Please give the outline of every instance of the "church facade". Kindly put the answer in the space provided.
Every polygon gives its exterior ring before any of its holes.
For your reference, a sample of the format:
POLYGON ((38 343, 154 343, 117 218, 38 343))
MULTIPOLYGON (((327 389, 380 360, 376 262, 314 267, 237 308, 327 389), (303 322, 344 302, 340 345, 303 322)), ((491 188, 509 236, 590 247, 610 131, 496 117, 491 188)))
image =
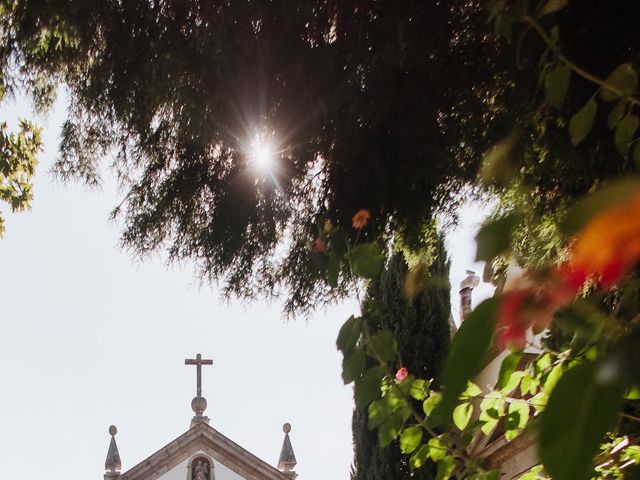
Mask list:
POLYGON ((191 404, 195 414, 187 431, 127 471, 121 473, 121 461, 115 438, 117 431, 115 425, 108 428, 111 438, 105 463, 104 480, 295 480, 297 475, 293 468, 297 465, 289 436, 291 428, 288 423, 282 427, 285 435, 277 468, 272 466, 244 449, 209 425, 209 418, 203 415, 207 405, 206 399, 201 395, 201 365, 210 365, 213 361, 202 359, 199 353, 196 358, 185 360, 185 365, 197 365, 197 393, 191 404))

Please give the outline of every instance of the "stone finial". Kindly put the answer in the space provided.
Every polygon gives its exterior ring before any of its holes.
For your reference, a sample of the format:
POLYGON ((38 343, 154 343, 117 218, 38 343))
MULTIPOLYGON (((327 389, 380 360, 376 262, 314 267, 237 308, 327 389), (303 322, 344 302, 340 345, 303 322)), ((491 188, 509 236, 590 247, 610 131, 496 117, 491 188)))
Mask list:
POLYGON ((117 446, 115 439, 115 435, 117 434, 117 429, 115 425, 111 425, 109 428, 109 433, 111 436, 111 438, 105 463, 105 473, 104 478, 105 480, 117 478, 120 474, 121 468, 121 461, 117 446))
POLYGON ((297 463, 293 450, 289 436, 291 429, 290 423, 285 423, 283 426, 283 431, 285 435, 279 459, 277 468, 286 475, 293 480, 297 477, 297 473, 293 469, 297 463))

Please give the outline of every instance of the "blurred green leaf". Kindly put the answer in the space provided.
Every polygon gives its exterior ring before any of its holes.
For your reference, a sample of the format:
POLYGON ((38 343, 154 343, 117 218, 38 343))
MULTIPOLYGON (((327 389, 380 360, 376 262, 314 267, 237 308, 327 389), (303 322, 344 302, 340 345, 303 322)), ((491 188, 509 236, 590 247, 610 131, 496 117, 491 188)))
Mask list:
POLYGON ((516 142, 516 138, 513 134, 494 145, 483 157, 480 175, 482 181, 485 185, 502 184, 508 182, 514 175, 513 169, 510 164, 511 156, 516 142))
POLYGON ((438 407, 440 418, 450 418, 461 394, 467 386, 467 382, 476 375, 483 365, 483 361, 490 345, 495 325, 497 310, 497 301, 493 298, 484 301, 473 310, 464 321, 453 339, 449 355, 446 360, 441 378, 445 389, 442 402, 438 407))
POLYGON ((542 384, 542 389, 545 393, 550 394, 562 376, 564 371, 564 368, 562 364, 556 364, 547 375, 542 384))
POLYGON ((475 238, 477 246, 476 255, 476 261, 481 261, 490 262, 495 257, 509 250, 511 246, 512 235, 515 228, 522 220, 522 215, 515 213, 511 213, 507 215, 484 224, 478 232, 475 238))
POLYGON ((361 348, 357 348, 349 355, 344 357, 342 365, 343 369, 342 376, 344 384, 349 384, 360 376, 364 370, 366 359, 365 351, 361 348))
POLYGON ((625 201, 632 195, 636 194, 640 189, 640 177, 636 176, 627 176, 625 178, 611 182, 599 190, 587 196, 570 208, 565 217, 561 223, 561 227, 565 234, 571 236, 578 232, 584 225, 594 217, 603 211, 617 204, 625 201))
POLYGON ((562 108, 570 82, 571 74, 571 69, 562 63, 558 63, 553 69, 549 71, 545 77, 545 100, 548 105, 558 110, 562 108))
POLYGON ((621 101, 611 110, 607 118, 607 124, 610 129, 614 129, 617 125, 622 119, 626 111, 627 102, 621 101))
POLYGON ((466 389, 464 392, 463 397, 472 398, 482 394, 482 390, 474 383, 470 381, 469 381, 466 389))
POLYGON ((577 145, 584 140, 592 128, 597 111, 597 104, 593 99, 589 99, 585 105, 570 119, 568 128, 573 146, 577 145))
POLYGON ((566 372, 551 394, 547 407, 541 417, 539 440, 539 454, 545 469, 555 480, 588 480, 593 472, 593 458, 603 440, 604 434, 613 426, 622 403, 623 388, 619 386, 602 386, 595 382, 595 366, 590 363, 583 363, 566 372))
POLYGON ((369 339, 368 347, 372 353, 379 358, 379 360, 387 362, 395 359, 397 348, 397 344, 394 336, 392 332, 388 330, 383 330, 369 339))
POLYGON ((543 7, 540 12, 540 16, 543 16, 554 13, 560 10, 565 8, 568 4, 568 0, 548 0, 543 7))
POLYGON ((385 372, 384 368, 381 366, 376 366, 371 368, 365 373, 363 377, 355 381, 354 396, 356 407, 361 409, 367 406, 371 402, 379 398, 381 394, 380 385, 385 372))
POLYGON ((620 121, 614 131, 614 142, 617 150, 620 155, 625 156, 629 151, 631 143, 636 132, 640 124, 640 118, 635 115, 629 114, 620 121))
POLYGON ((406 428, 402 431, 400 438, 400 448, 403 453, 409 454, 415 450, 420 444, 422 440, 423 434, 422 428, 415 426, 406 428))
MULTIPOLYGON (((606 80, 607 83, 615 87, 619 90, 626 96, 630 96, 636 91, 638 84, 638 75, 635 69, 631 63, 625 63, 618 66, 609 76, 606 80)), ((620 98, 620 95, 611 91, 604 87, 601 91, 601 96, 604 101, 614 101, 620 98)))
POLYGON ((383 257, 378 248, 373 243, 363 243, 365 244, 356 245, 351 251, 351 257, 354 273, 355 274, 364 278, 371 279, 375 278, 378 275, 382 268, 383 257))
POLYGON ((345 354, 351 351, 355 346, 361 334, 362 322, 362 318, 351 316, 343 325, 340 330, 336 342, 337 348, 345 354))
POLYGON ((449 480, 455 468, 455 459, 451 456, 447 456, 438 462, 437 467, 436 476, 436 480, 449 480))
POLYGON ((426 444, 422 444, 412 454, 409 459, 409 464, 411 469, 414 470, 421 468, 429 458, 429 448, 426 444))
POLYGON ((632 158, 635 165, 636 169, 640 170, 640 140, 636 139, 635 142, 632 155, 632 158))

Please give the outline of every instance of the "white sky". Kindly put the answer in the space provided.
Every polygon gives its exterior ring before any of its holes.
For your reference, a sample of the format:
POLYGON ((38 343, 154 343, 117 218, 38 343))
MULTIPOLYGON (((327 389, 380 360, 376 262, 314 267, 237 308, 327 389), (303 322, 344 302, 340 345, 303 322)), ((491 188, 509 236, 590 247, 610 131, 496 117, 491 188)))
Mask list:
MULTIPOLYGON (((137 263, 117 247, 120 228, 107 217, 120 198, 111 179, 97 192, 77 184, 55 185, 47 173, 56 155, 64 107, 59 101, 49 118, 36 120, 44 129, 44 149, 34 184, 35 198, 31 212, 11 214, 3 202, 0 206, 6 221, 5 237, 0 240, 0 466, 1 478, 102 479, 109 440, 108 426, 115 423, 119 430, 117 437, 124 472, 188 429, 191 416, 190 402, 195 393, 195 367, 184 366, 184 361, 199 352, 215 361, 212 367, 203 367, 203 390, 212 426, 268 463, 276 465, 283 437, 281 426, 286 420, 292 424, 291 438, 301 480, 348 480, 352 454, 351 425, 352 389, 341 384, 341 358, 335 347, 335 338, 342 322, 357 309, 353 301, 315 314, 311 321, 283 322, 279 305, 224 303, 213 287, 197 288, 191 268, 168 269, 159 258, 137 263)), ((453 313, 459 315, 457 287, 469 267, 481 273, 481 265, 473 264, 472 230, 481 219, 481 208, 469 207, 463 212, 461 227, 447 238, 452 261, 453 313)), ((34 118, 27 103, 2 104, 0 118, 14 127, 18 117, 34 118)), ((492 288, 482 284, 474 293, 474 303, 490 294, 492 288)))

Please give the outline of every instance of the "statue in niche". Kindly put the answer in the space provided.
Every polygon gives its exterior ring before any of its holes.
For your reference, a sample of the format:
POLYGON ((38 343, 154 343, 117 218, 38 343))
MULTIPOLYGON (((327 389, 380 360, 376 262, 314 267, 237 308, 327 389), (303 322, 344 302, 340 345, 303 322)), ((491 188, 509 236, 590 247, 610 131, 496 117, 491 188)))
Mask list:
POLYGON ((209 470, 210 472, 209 462, 205 459, 200 458, 195 461, 193 465, 192 476, 192 480, 209 480, 209 470))

